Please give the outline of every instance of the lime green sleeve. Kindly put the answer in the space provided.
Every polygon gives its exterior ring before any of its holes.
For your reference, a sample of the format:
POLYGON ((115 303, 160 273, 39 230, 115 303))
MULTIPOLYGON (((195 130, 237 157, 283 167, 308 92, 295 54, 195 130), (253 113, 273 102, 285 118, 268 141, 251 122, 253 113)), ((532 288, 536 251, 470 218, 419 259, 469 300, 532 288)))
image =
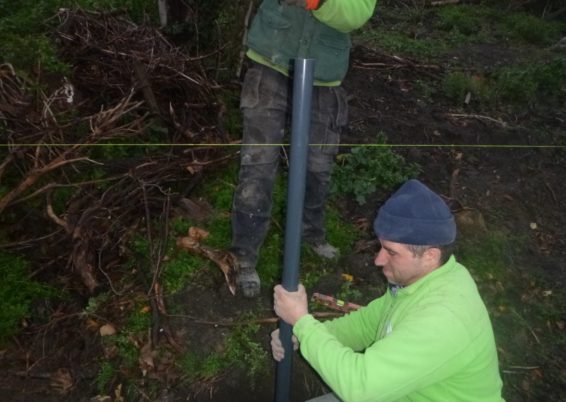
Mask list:
MULTIPOLYGON (((294 333, 300 341, 300 348, 303 355, 338 396, 345 401, 378 401, 383 402, 400 400, 406 395, 439 382, 452 374, 467 362, 461 358, 462 352, 469 344, 469 333, 448 308, 431 306, 408 316, 387 336, 374 342, 364 353, 360 353, 343 344, 326 327, 311 316, 306 316, 297 322, 294 328, 294 333)), ((364 320, 360 320, 350 327, 350 331, 366 340, 368 328, 361 324, 364 320)), ((451 400, 440 396, 436 401, 451 400)), ((456 400, 465 400, 452 395, 456 400)))
POLYGON ((332 334, 339 342, 355 351, 360 351, 364 350, 374 342, 380 321, 383 317, 385 308, 388 303, 390 298, 386 295, 371 302, 368 306, 352 312, 342 317, 324 323, 330 334, 332 334), (356 327, 357 331, 351 329, 356 327))
POLYGON ((313 11, 313 15, 321 22, 343 33, 347 33, 359 28, 365 24, 371 17, 374 11, 376 4, 376 0, 326 0, 322 6, 317 10, 313 11))

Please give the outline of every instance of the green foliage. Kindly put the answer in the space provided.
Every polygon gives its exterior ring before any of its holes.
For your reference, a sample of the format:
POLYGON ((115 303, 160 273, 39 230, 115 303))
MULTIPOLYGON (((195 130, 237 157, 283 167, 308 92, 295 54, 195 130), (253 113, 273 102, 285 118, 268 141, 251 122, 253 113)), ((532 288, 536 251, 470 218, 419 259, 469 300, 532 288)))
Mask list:
POLYGON ((257 342, 253 338, 259 329, 259 325, 245 325, 235 328, 229 335, 224 342, 224 346, 221 352, 208 353, 206 357, 200 356, 198 352, 191 351, 181 356, 178 363, 184 375, 189 382, 200 381, 205 381, 220 375, 230 369, 237 368, 244 369, 250 381, 255 381, 267 368, 268 357, 264 348, 257 342))
POLYGON ((408 9, 383 6, 377 9, 382 18, 377 24, 366 24, 355 36, 355 40, 371 47, 381 48, 387 52, 422 59, 429 59, 449 53, 465 44, 472 43, 490 43, 501 39, 537 45, 549 45, 559 40, 566 30, 566 23, 547 21, 525 13, 512 13, 497 6, 457 4, 430 9, 414 7, 408 9))
POLYGON ((337 298, 346 302, 361 302, 363 298, 363 294, 359 290, 355 288, 353 282, 349 281, 345 281, 341 286, 337 294, 337 298))
POLYGON ((566 56, 556 56, 548 60, 542 61, 538 60, 526 65, 505 67, 500 69, 487 78, 461 72, 453 72, 444 77, 442 85, 445 95, 458 103, 462 103, 469 92, 472 96, 471 100, 476 100, 482 105, 492 106, 497 102, 520 106, 537 102, 544 104, 558 100, 563 96, 566 83, 566 56))
POLYGON ((258 275, 260 276, 263 285, 276 283, 276 282, 280 281, 283 264, 284 236, 279 229, 272 226, 260 250, 257 267, 258 275))
POLYGON ((383 30, 375 30, 368 26, 360 31, 356 36, 356 41, 368 44, 368 46, 381 48, 390 53, 422 58, 429 58, 446 52, 449 48, 447 41, 432 39, 411 37, 404 31, 399 31, 395 29, 385 31, 383 30))
POLYGON ((439 18, 436 24, 436 27, 442 30, 449 31, 455 30, 467 36, 479 33, 486 21, 486 17, 489 17, 490 13, 486 8, 475 5, 458 5, 456 6, 451 6, 441 7, 438 12, 438 16, 439 18))
POLYGON ((490 280, 497 276, 500 280, 508 272, 508 268, 511 262, 510 258, 515 254, 516 250, 520 249, 522 244, 521 240, 506 233, 498 231, 494 231, 479 235, 464 237, 458 241, 457 249, 455 253, 462 264, 466 266, 474 275, 483 280, 490 280))
MULTIPOLYGON (((388 147, 376 145, 359 147, 352 149, 351 153, 339 155, 338 160, 338 166, 334 169, 330 192, 335 195, 353 195, 358 203, 362 206, 366 201, 366 197, 379 189, 388 190, 417 175, 420 169, 419 165, 406 163, 403 157, 395 153, 388 147)), ((377 144, 384 144, 384 137, 379 135, 377 144)))
POLYGON ((95 296, 90 297, 88 301, 86 306, 83 311, 83 315, 87 316, 95 314, 101 309, 103 305, 107 303, 110 298, 111 294, 107 292, 102 292, 95 296))
POLYGON ((20 322, 31 314, 31 308, 34 301, 56 296, 55 295, 54 289, 29 279, 29 263, 21 257, 0 251, 0 276, 2 279, 0 282, 0 300, 2 300, 2 307, 0 310, 0 344, 4 343, 12 336, 17 334, 20 328, 20 322))
POLYGON ((535 45, 549 45, 560 39, 561 35, 566 31, 566 24, 557 22, 546 21, 531 15, 523 13, 513 13, 504 17, 502 27, 511 38, 535 45))
POLYGON ((485 103, 495 99, 495 94, 493 89, 485 79, 468 73, 460 72, 452 72, 445 76, 442 83, 442 88, 446 96, 459 104, 463 104, 468 93, 472 95, 472 100, 477 100, 481 103, 485 103))
POLYGON ((150 328, 151 324, 151 317, 147 310, 143 308, 144 306, 139 305, 127 316, 125 331, 132 334, 142 334, 150 328))
POLYGON ((566 87, 566 57, 562 56, 557 56, 547 61, 537 61, 527 65, 502 68, 495 76, 495 85, 499 99, 516 104, 527 103, 542 100, 546 103, 563 95, 566 87))
POLYGON ((0 60, 4 62, 11 63, 16 69, 25 71, 30 69, 33 66, 39 66, 46 71, 55 73, 66 74, 70 73, 70 67, 58 58, 54 45, 46 37, 30 35, 22 36, 10 33, 4 33, 0 31, 0 60))
POLYGON ((98 373, 96 379, 96 384, 97 390, 99 394, 103 395, 107 393, 107 388, 115 376, 116 374, 116 370, 114 366, 108 361, 103 361, 100 365, 98 373))
POLYGON ((140 354, 140 347, 135 339, 141 339, 148 334, 148 330, 151 326, 151 317, 142 304, 136 303, 133 309, 129 312, 124 324, 115 335, 106 336, 102 338, 103 342, 111 345, 116 348, 121 367, 129 369, 137 367, 140 354))
POLYGON ((359 239, 361 235, 358 229, 354 226, 353 222, 344 221, 341 211, 334 207, 330 206, 326 208, 326 228, 328 241, 340 250, 342 254, 348 254, 352 251, 355 241, 359 239))
POLYGON ((168 294, 174 294, 186 288, 201 270, 209 266, 209 262, 205 260, 201 257, 191 253, 186 250, 179 250, 178 252, 172 253, 169 259, 163 262, 163 271, 161 277, 165 290, 166 289, 168 294))
POLYGON ((125 10, 134 21, 141 22, 149 16, 154 21, 158 20, 157 3, 153 0, 45 0, 41 1, 29 0, 23 0, 15 2, 0 2, 0 61, 11 63, 18 69, 24 71, 30 71, 34 66, 39 66, 46 71, 63 74, 70 74, 70 67, 58 58, 55 45, 45 34, 60 21, 55 17, 59 9, 81 7, 88 10, 94 9, 107 11, 114 10, 125 10))
POLYGON ((202 182, 198 187, 196 195, 205 198, 215 209, 223 211, 229 210, 231 209, 233 196, 238 175, 238 164, 235 162, 228 165, 226 168, 211 172, 207 175, 207 179, 202 182))
POLYGON ((103 341, 115 346, 118 352, 118 356, 120 360, 120 366, 124 368, 130 369, 137 366, 140 353, 139 347, 135 344, 133 339, 130 334, 126 331, 122 332, 122 331, 117 334, 109 336, 104 337, 103 341))

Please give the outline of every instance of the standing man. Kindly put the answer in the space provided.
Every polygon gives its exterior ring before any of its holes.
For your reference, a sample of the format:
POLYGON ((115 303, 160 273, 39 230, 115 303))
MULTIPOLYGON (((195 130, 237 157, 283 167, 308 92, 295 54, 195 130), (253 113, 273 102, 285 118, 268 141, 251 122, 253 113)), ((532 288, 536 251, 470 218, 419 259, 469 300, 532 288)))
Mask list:
POLYGON ((232 251, 238 260, 239 266, 236 282, 245 297, 256 297, 260 290, 260 281, 256 269, 259 250, 268 231, 272 207, 272 190, 278 167, 280 147, 287 127, 291 110, 292 66, 296 58, 315 59, 315 65, 311 117, 310 144, 318 144, 309 148, 302 236, 318 255, 327 258, 337 258, 338 250, 327 243, 324 226, 324 208, 332 169, 340 138, 340 132, 347 122, 347 99, 341 84, 348 69, 351 43, 349 32, 362 26, 372 15, 377 0, 263 0, 255 17, 247 38, 247 55, 252 64, 246 73, 241 95, 241 107, 244 125, 239 180, 234 196, 232 216, 232 251))
MULTIPOLYGON (((274 290, 275 311, 280 318, 294 327, 293 331, 304 357, 320 375, 333 392, 314 401, 367 401, 502 402, 501 392, 502 384, 493 332, 487 310, 467 269, 458 263, 450 251, 456 236, 456 227, 452 213, 442 199, 419 181, 410 179, 381 208, 374 223, 374 228, 382 247, 375 258, 375 265, 381 267, 389 283, 388 292, 367 306, 345 316, 322 324, 308 313, 307 297, 304 287, 300 284, 298 292, 287 292, 280 284, 274 290)), ((278 329, 272 333, 272 348, 274 359, 281 360, 284 355, 278 329)))

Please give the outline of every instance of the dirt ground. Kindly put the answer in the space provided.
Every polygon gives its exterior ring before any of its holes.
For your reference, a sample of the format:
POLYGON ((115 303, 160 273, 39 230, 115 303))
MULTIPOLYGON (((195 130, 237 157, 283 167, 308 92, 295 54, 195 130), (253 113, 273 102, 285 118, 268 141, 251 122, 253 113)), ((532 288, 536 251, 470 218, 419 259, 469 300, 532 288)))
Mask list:
MULTIPOLYGON (((558 146, 566 144, 566 110, 536 109, 526 108, 518 112, 495 112, 487 116, 459 107, 438 95, 422 99, 415 87, 417 80, 426 80, 433 85, 438 83, 430 71, 408 66, 386 69, 365 66, 361 63, 388 61, 360 47, 354 50, 351 70, 344 84, 350 94, 350 126, 341 141, 345 144, 374 143, 377 132, 383 132, 396 151, 422 167, 421 179, 448 199, 456 211, 466 210, 481 218, 460 222, 462 231, 502 230, 528 237, 527 246, 509 256, 514 263, 516 282, 504 284, 506 291, 517 295, 515 300, 519 305, 525 278, 544 278, 547 292, 564 288, 566 273, 566 188, 563 184, 566 161, 566 151, 558 146)), ((9 374, 0 379, 0 401, 88 401, 92 395, 96 366, 84 358, 95 345, 95 335, 79 328, 73 333, 64 332, 59 339, 51 339, 36 348, 53 351, 49 361, 36 362, 43 373, 59 367, 67 367, 79 381, 65 398, 53 392, 54 377, 40 375, 31 378, 20 375, 26 367, 27 356, 18 355, 19 351, 1 351, 2 366, 9 374), (68 344, 64 351, 52 346, 68 344)), ((501 351, 502 366, 535 366, 539 370, 520 369, 503 374, 506 399, 510 402, 535 401, 557 401, 564 397, 566 370, 563 364, 564 350, 554 349, 556 360, 536 360, 536 350, 549 334, 563 333, 563 329, 541 327, 516 340, 514 353, 524 350, 525 361, 511 361, 509 351, 501 351)), ((176 385, 162 389, 160 401, 252 402, 273 400, 275 364, 252 389, 243 372, 235 371, 209 384, 204 384, 199 393, 176 385)), ((230 296, 221 278, 210 287, 196 286, 179 296, 185 298, 186 314, 197 317, 202 321, 227 322, 246 311, 264 312, 265 317, 271 315, 271 289, 264 288, 259 299, 252 301, 230 296)), ((376 296, 375 289, 384 283, 380 273, 372 265, 373 249, 368 248, 350 255, 344 255, 336 264, 335 270, 308 291, 332 294, 341 285, 340 273, 349 273, 358 279, 358 286, 366 303, 376 296)), ((190 348, 209 348, 211 344, 219 347, 228 327, 193 322, 189 325, 180 318, 172 318, 172 327, 185 328, 184 338, 190 348)), ((323 385, 305 362, 297 355, 294 360, 292 401, 300 401, 323 392, 323 385)), ((505 48, 484 49, 471 46, 461 48, 452 56, 472 62, 476 68, 492 65, 494 61, 517 56, 505 48)), ((372 196, 364 207, 351 200, 339 200, 347 220, 372 219, 379 205, 389 194, 379 193, 372 196)), ((267 351, 270 333, 276 324, 262 325, 258 338, 267 351)), ((492 316, 497 335, 504 321, 492 316)), ((58 378, 60 387, 66 387, 64 371, 58 378)), ((373 239, 368 230, 367 240, 373 239)))
MULTIPOLYGON (((529 278, 537 278, 549 284, 549 289, 561 289, 565 283, 566 230, 564 225, 565 193, 562 183, 566 161, 565 149, 554 146, 565 145, 566 110, 524 110, 507 114, 494 111, 493 115, 481 115, 456 106, 441 97, 422 99, 414 88, 416 81, 426 79, 434 85, 436 81, 424 72, 410 67, 384 70, 364 67, 364 62, 389 61, 361 47, 354 49, 352 68, 344 84, 350 95, 350 125, 342 140, 342 144, 365 144, 375 142, 377 132, 383 132, 394 150, 422 167, 421 179, 445 197, 456 212, 460 212, 459 228, 463 235, 480 235, 489 231, 501 231, 527 237, 526 246, 507 256, 514 264, 508 268, 515 279, 503 285, 519 309, 527 290, 521 286, 529 278)), ((553 345, 557 360, 541 361, 537 359, 537 348, 549 331, 563 333, 563 328, 555 329, 538 328, 534 336, 517 335, 512 352, 500 349, 506 400, 512 402, 561 400, 564 390, 565 368, 561 361, 564 351, 553 345), (507 368, 522 365, 537 368, 518 373, 507 368), (526 360, 520 363, 513 358, 522 352, 526 360)), ((363 295, 364 303, 378 296, 375 288, 384 287, 384 279, 372 263, 374 250, 370 247, 350 255, 341 256, 332 273, 322 279, 310 292, 334 294, 342 284, 341 273, 348 273, 357 278, 356 287, 363 295)), ((269 401, 274 397, 275 366, 255 388, 241 387, 240 373, 234 373, 212 388, 213 394, 200 394, 194 401, 269 401)), ((260 300, 252 302, 228 296, 222 289, 214 296, 222 310, 204 312, 211 320, 228 319, 236 312, 251 309, 265 310, 267 316, 271 308, 271 289, 263 289, 260 300)), ((300 357, 296 355, 294 362, 292 401, 299 401, 322 394, 324 385, 300 357)), ((490 46, 488 50, 472 46, 459 49, 454 56, 472 62, 477 69, 488 69, 495 61, 518 56, 507 49, 490 46)), ((348 221, 372 220, 379 205, 389 194, 377 193, 362 207, 352 199, 343 199, 338 202, 348 221)), ((276 325, 268 325, 260 331, 259 338, 268 349, 269 333, 276 325)), ((505 320, 493 317, 496 333, 505 333, 505 320)), ((174 394, 178 399, 188 393, 177 390, 174 394)), ((372 234, 368 231, 366 240, 371 242, 372 234)), ((205 290, 199 297, 211 297, 205 290)), ((488 293, 488 284, 479 287, 488 293)), ((215 331, 209 328, 198 330, 215 331)))

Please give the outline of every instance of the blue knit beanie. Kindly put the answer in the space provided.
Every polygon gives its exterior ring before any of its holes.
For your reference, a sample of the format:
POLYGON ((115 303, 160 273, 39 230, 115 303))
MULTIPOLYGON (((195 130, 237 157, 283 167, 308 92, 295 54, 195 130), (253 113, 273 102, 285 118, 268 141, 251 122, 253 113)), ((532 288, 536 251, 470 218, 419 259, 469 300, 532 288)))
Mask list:
POLYGON ((446 203, 435 193, 419 181, 414 179, 406 182, 390 197, 380 209, 374 223, 374 229, 377 236, 382 239, 399 243, 415 245, 446 245, 452 243, 456 237, 456 226, 454 218, 446 203))

